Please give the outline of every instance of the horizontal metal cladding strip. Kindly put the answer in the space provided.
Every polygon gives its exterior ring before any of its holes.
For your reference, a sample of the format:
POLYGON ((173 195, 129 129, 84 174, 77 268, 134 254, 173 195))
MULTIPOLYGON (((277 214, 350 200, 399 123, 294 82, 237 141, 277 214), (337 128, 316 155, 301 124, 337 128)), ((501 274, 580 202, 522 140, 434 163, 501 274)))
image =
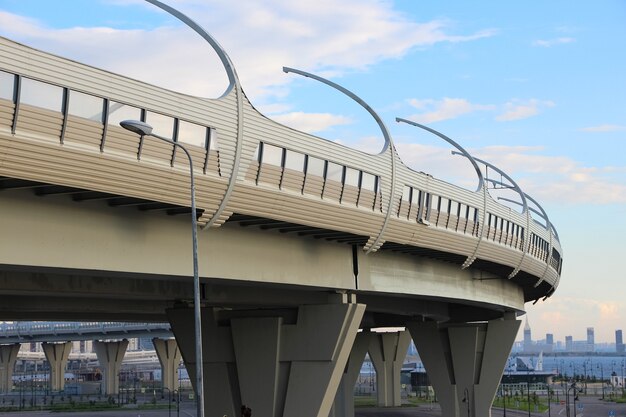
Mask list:
MULTIPOLYGON (((52 178, 70 180, 75 179, 82 183, 93 182, 95 188, 98 184, 107 184, 108 191, 114 193, 119 189, 114 187, 128 188, 135 187, 138 192, 144 193, 146 189, 165 190, 171 189, 173 193, 178 187, 178 193, 187 196, 184 200, 188 200, 188 196, 182 189, 185 184, 189 184, 188 178, 178 172, 167 175, 152 175, 144 169, 140 175, 129 177, 135 170, 131 165, 121 173, 116 169, 111 170, 109 166, 102 164, 95 164, 91 166, 91 171, 84 170, 74 167, 67 167, 46 161, 34 164, 32 159, 6 159, 3 170, 8 173, 12 170, 16 173, 25 171, 27 179, 45 182, 48 177, 52 183, 52 178), (164 181, 159 181, 160 177, 164 181)), ((220 195, 224 186, 222 181, 215 181, 207 178, 198 180, 199 187, 202 191, 198 197, 199 200, 205 200, 204 194, 211 194, 220 195)), ((158 200, 159 194, 155 193, 153 197, 158 200)), ((159 174, 167 174, 160 171, 159 174)))
POLYGON ((255 200, 254 202, 258 207, 254 210, 246 209, 244 204, 240 204, 240 207, 233 207, 233 211, 244 214, 252 215, 255 213, 261 214, 265 217, 277 220, 299 219, 298 223, 315 227, 326 228, 330 226, 337 227, 337 230, 345 230, 353 233, 366 235, 371 229, 364 227, 359 223, 365 223, 366 227, 370 222, 374 218, 349 216, 344 214, 336 215, 338 212, 331 209, 322 214, 311 214, 311 209, 319 208, 319 205, 312 203, 303 203, 301 208, 294 204, 290 207, 287 205, 277 205, 270 202, 266 202, 255 200), (290 209, 288 213, 281 214, 281 209, 284 211, 290 209))
MULTIPOLYGON (((466 217, 456 218, 446 226, 440 223, 442 221, 440 220, 436 222, 432 219, 432 214, 428 223, 429 228, 433 230, 444 230, 462 234, 468 234, 470 235, 475 234, 473 230, 476 224, 473 220, 468 220, 466 217)), ((423 221, 418 221, 419 207, 412 208, 412 214, 410 220, 405 216, 394 217, 394 221, 407 227, 411 227, 416 224, 420 224, 425 225, 423 221)), ((449 218, 454 217, 445 213, 440 213, 439 218, 447 217, 449 218)))
MULTIPOLYGON (((178 205, 183 207, 188 206, 188 196, 179 191, 169 190, 163 190, 160 194, 158 199, 153 198, 151 193, 143 191, 140 187, 128 187, 121 189, 117 188, 112 193, 108 183, 93 182, 93 187, 86 187, 92 182, 88 182, 76 180, 77 181, 59 181, 52 184, 71 187, 86 190, 102 192, 113 196, 117 195, 127 197, 137 198, 145 200, 178 205)), ((210 210, 217 205, 210 201, 203 200, 198 200, 198 209, 210 210)), ((1 169, 0 175, 4 175, 8 173, 1 169)), ((20 178, 21 172, 17 172, 16 178, 20 178)), ((213 200, 219 200, 217 194, 213 200)))
POLYGON ((461 200, 476 205, 482 206, 483 202, 483 198, 480 192, 465 189, 447 182, 432 177, 428 178, 428 182, 425 184, 414 184, 412 179, 417 176, 425 176, 425 174, 413 173, 412 175, 407 177, 408 181, 405 181, 404 184, 435 195, 444 196, 447 198, 457 201, 461 200))
MULTIPOLYGON (((28 121, 28 111, 25 112, 26 116, 24 116, 24 112, 20 113, 21 114, 20 119, 21 123, 17 123, 19 128, 19 124, 24 124, 24 121, 28 121)), ((50 133, 48 136, 50 136, 55 137, 59 135, 59 131, 58 133, 55 128, 54 130, 50 130, 46 132, 50 133)), ((226 155, 228 152, 228 146, 227 142, 223 147, 221 147, 226 155)), ((60 112, 57 117, 58 122, 59 120, 59 126, 61 122, 61 119, 60 112)), ((225 161, 221 161, 222 169, 223 170, 224 169, 225 161)), ((37 126, 37 122, 36 121, 30 125, 31 129, 33 125, 37 126)), ((44 132, 39 132, 42 133, 44 137, 45 135, 46 131, 42 131, 44 132)), ((28 132, 27 132, 23 132, 21 133, 28 134, 28 132)), ((40 135, 35 135, 38 136, 40 135)))
MULTIPOLYGON (((52 141, 47 138, 35 137, 31 135, 19 134, 14 137, 0 134, 0 141, 6 140, 8 145, 18 152, 22 151, 29 152, 34 156, 41 155, 45 159, 57 158, 61 160, 68 159, 79 164, 85 161, 93 161, 94 158, 100 161, 104 161, 112 165, 116 163, 133 164, 142 163, 137 160, 136 154, 117 152, 107 152, 101 153, 97 147, 86 147, 81 144, 72 143, 62 144, 56 141, 52 141), (62 155, 56 153, 61 151, 62 155), (50 151, 54 154, 52 157, 50 151)), ((152 163, 146 164, 146 168, 153 166, 162 171, 172 171, 189 172, 187 165, 183 170, 176 165, 172 168, 169 161, 165 163, 152 163)), ((194 172, 198 177, 209 176, 218 176, 211 172, 203 173, 203 167, 195 167, 194 172)))
MULTIPOLYGON (((404 243, 410 245, 442 250, 453 253, 467 255, 473 248, 477 239, 475 236, 465 235, 449 230, 423 226, 413 239, 397 243, 404 243)), ((478 258, 513 267, 518 263, 522 256, 522 252, 518 249, 513 248, 485 240, 478 253, 478 258)), ((392 226, 390 233, 394 230, 392 226)))
MULTIPOLYGON (((61 84, 77 90, 115 99, 124 98, 124 102, 131 104, 135 103, 152 109, 184 115, 193 118, 206 116, 209 112, 224 113, 234 112, 234 108, 227 110, 227 104, 235 104, 235 98, 231 95, 218 99, 208 99, 186 95, 134 80, 112 73, 52 55, 0 38, 0 68, 56 84, 61 84), (194 109, 198 112, 189 112, 194 109)), ((230 118, 224 117, 225 122, 233 125, 233 131, 236 125, 230 118)))
MULTIPOLYGON (((265 132, 263 130, 267 128, 267 123, 254 130, 254 138, 261 142, 295 151, 301 153, 349 166, 353 168, 370 172, 374 169, 380 169, 380 173, 387 165, 379 155, 372 155, 353 149, 319 138, 310 136, 300 132, 291 131, 284 127, 272 121, 274 128, 265 132)), ((251 127, 247 119, 246 121, 246 136, 251 127)))
POLYGON ((437 250, 443 252, 460 255, 467 257, 473 248, 465 245, 460 245, 459 242, 455 242, 457 245, 448 245, 449 241, 443 240, 438 241, 412 241, 408 243, 408 246, 412 246, 417 247, 437 250))
POLYGON ((370 221, 375 221, 380 218, 381 213, 370 210, 362 209, 352 206, 341 205, 335 202, 313 198, 305 198, 295 195, 279 195, 265 192, 261 195, 257 194, 250 194, 238 193, 232 197, 233 207, 237 204, 242 208, 254 211, 257 207, 249 205, 252 201, 260 204, 264 204, 268 207, 283 209, 286 208, 298 211, 302 211, 304 206, 314 211, 309 215, 318 216, 321 214, 317 210, 330 212, 327 217, 353 219, 355 223, 370 221))
POLYGON ((447 248, 451 252, 467 255, 473 253, 473 251, 477 238, 475 238, 443 232, 438 232, 430 235, 419 235, 409 241, 408 244, 415 246, 436 248, 437 249, 447 248))
POLYGON ((465 252, 464 246, 467 242, 460 236, 450 236, 448 237, 438 233, 423 234, 424 231, 420 230, 416 230, 412 233, 402 234, 397 232, 397 229, 391 228, 389 234, 393 238, 387 241, 396 243, 422 247, 439 247, 452 241, 452 247, 449 248, 453 252, 465 252))
POLYGON ((476 255, 477 258, 513 267, 517 266, 521 257, 522 252, 512 250, 487 240, 483 240, 480 248, 476 255))
POLYGON ((523 261, 521 266, 521 270, 526 272, 534 276, 541 277, 545 269, 545 263, 537 259, 530 256, 526 256, 523 261))
POLYGON ((389 223, 388 228, 390 235, 394 236, 398 238, 407 239, 411 238, 417 234, 421 234, 427 226, 421 224, 416 222, 401 222, 396 219, 391 219, 389 223))
MULTIPOLYGON (((17 136, 26 138, 30 137, 38 139, 47 139, 52 143, 59 141, 60 128, 62 121, 60 113, 56 117, 55 123, 44 124, 35 116, 28 116, 23 110, 20 115, 17 132, 17 136), (33 132, 33 126, 43 126, 45 130, 37 129, 37 132, 33 132), (24 129, 22 125, 27 125, 29 129, 24 129), (30 122, 31 119, 39 123, 30 122)), ((75 121, 69 120, 66 132, 66 138, 69 136, 74 136, 80 133, 86 133, 94 138, 88 139, 99 145, 94 151, 100 151, 99 147, 101 142, 104 125, 98 124, 89 125, 85 123, 80 124, 84 129, 76 129, 77 125, 75 121)), ((171 146, 161 146, 159 142, 151 141, 146 143, 146 147, 155 146, 160 146, 171 150, 171 146)), ((206 149, 189 145, 192 152, 196 151, 206 153, 206 149)), ((113 131, 112 135, 114 141, 120 136, 119 131, 115 132, 113 128, 108 131, 113 131)), ((126 135, 129 139, 128 143, 133 143, 131 135, 126 135)), ((133 154, 128 155, 136 158, 136 150, 133 154)), ((108 147, 105 145, 104 152, 108 151, 108 147)), ((139 140, 138 135, 135 142, 139 140)))
POLYGON ((558 284, 559 277, 558 272, 553 269, 549 269, 545 276, 544 281, 547 282, 555 288, 557 283, 558 284))
POLYGON ((543 225, 538 223, 535 221, 531 221, 529 231, 544 239, 544 240, 548 241, 549 237, 548 236, 548 232, 543 225))
MULTIPOLYGON (((297 182, 301 187, 297 190, 290 189, 289 183, 285 183, 286 178, 275 172, 269 173, 266 171, 259 175, 258 186, 253 186, 253 181, 244 181, 243 183, 250 187, 252 194, 266 193, 279 196, 294 196, 303 199, 311 198, 314 199, 319 198, 328 203, 335 203, 347 209, 356 209, 360 211, 377 211, 375 206, 377 195, 367 190, 360 190, 356 187, 352 190, 343 190, 336 184, 325 184, 322 178, 317 176, 297 179, 297 182), (306 190, 316 181, 319 194, 312 194, 306 190), (349 203, 344 201, 346 196, 349 192, 353 192, 354 201, 349 203), (286 187, 279 188, 278 185, 281 180, 286 187), (361 199, 365 199, 368 203, 364 205, 361 199), (331 191, 335 193, 334 197, 330 196, 331 191), (357 204, 357 196, 360 197, 357 204)), ((381 212, 379 208, 378 213, 381 212)))
POLYGON ((211 125, 225 132, 228 132, 228 125, 232 125, 232 121, 228 119, 231 117, 230 112, 219 112, 213 113, 205 112, 195 117, 181 114, 180 109, 178 108, 167 108, 169 109, 157 108, 152 101, 148 106, 144 103, 138 103, 134 96, 127 100, 121 99, 117 97, 112 97, 110 94, 105 96, 96 94, 96 92, 91 91, 87 91, 87 93, 113 99, 115 101, 119 101, 123 103, 132 105, 136 107, 142 107, 160 113, 174 115, 193 122, 205 124, 209 118, 211 125), (223 116, 219 117, 221 113, 223 116))
POLYGON ((259 197, 251 198, 243 198, 239 195, 232 198, 230 208, 235 212, 246 214, 261 214, 276 220, 290 220, 300 224, 323 228, 336 228, 337 230, 350 232, 356 234, 369 235, 370 231, 376 228, 367 228, 377 216, 360 213, 350 213, 328 205, 321 201, 284 200, 278 202, 271 198, 264 199, 259 197))
MULTIPOLYGON (((114 194, 125 191, 133 196, 159 201, 165 199, 166 195, 177 196, 176 200, 183 205, 188 203, 188 192, 181 185, 189 182, 188 175, 178 172, 163 173, 157 170, 157 176, 144 169, 138 170, 130 164, 122 167, 118 166, 113 169, 109 166, 97 163, 91 164, 81 161, 80 166, 59 164, 45 160, 33 160, 32 155, 27 153, 25 158, 15 158, 15 154, 5 160, 1 168, 3 175, 54 183, 61 185, 81 187, 114 194), (158 181, 161 174, 166 181, 158 181), (132 176, 133 172, 139 175, 132 176)), ((221 179, 217 183, 208 179, 199 178, 198 183, 200 189, 212 190, 214 195, 219 198, 223 193, 224 184, 221 179)), ((203 202, 207 197, 201 191, 198 196, 198 201, 203 202)))
POLYGON ((369 236, 369 230, 355 227, 359 223, 353 219, 347 218, 335 218, 328 216, 310 216, 306 208, 300 211, 296 210, 291 210, 289 214, 278 217, 275 210, 261 206, 253 212, 247 212, 243 210, 236 210, 242 214, 255 215, 279 221, 286 221, 307 226, 335 230, 365 236, 369 236))
MULTIPOLYGON (((50 183, 57 185, 67 186, 84 190, 97 191, 109 194, 142 199, 150 201, 173 204, 185 207, 189 205, 189 195, 183 191, 173 189, 171 190, 161 188, 161 192, 158 195, 158 199, 154 197, 155 194, 145 191, 144 188, 137 186, 130 186, 122 188, 118 187, 112 190, 109 183, 93 181, 83 181, 78 179, 71 181, 56 181, 50 183)), ((203 199, 198 199, 198 209, 207 210, 211 210, 217 205, 203 199)), ((24 171, 7 171, 4 169, 0 169, 0 175, 6 176, 7 175, 17 178, 24 178, 24 171)), ((219 200, 219 195, 215 195, 214 200, 219 200)), ((48 182, 51 182, 48 175, 48 182)), ((159 191, 158 188, 153 191, 159 191)), ((34 179, 30 177, 27 179, 34 179)))
MULTIPOLYGON (((72 154, 57 149, 56 152, 43 152, 40 148, 36 152, 12 147, 12 154, 7 156, 6 161, 14 160, 33 167, 35 171, 45 168, 52 173, 56 170, 58 174, 64 172, 71 175, 81 175, 85 178, 98 178, 98 172, 103 172, 108 179, 116 178, 121 181, 140 183, 147 185, 161 182, 161 186, 165 183, 189 183, 188 171, 173 168, 165 169, 160 165, 147 162, 138 162, 137 160, 115 161, 111 159, 96 156, 86 157, 80 157, 76 155, 72 158, 67 158, 72 154), (128 175, 132 173, 133 177, 128 175)), ((220 182, 224 181, 221 177, 214 175, 198 175, 198 181, 201 185, 202 181, 211 179, 220 182)))

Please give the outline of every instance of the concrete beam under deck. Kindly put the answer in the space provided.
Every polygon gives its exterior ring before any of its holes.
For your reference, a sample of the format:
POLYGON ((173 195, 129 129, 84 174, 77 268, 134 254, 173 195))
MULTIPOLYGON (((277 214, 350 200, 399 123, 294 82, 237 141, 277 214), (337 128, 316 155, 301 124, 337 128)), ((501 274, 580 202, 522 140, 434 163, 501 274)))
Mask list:
MULTIPOLYGON (((61 310, 56 319, 81 318, 163 320, 165 309, 192 299, 191 274, 191 235, 187 216, 170 216, 156 212, 143 212, 133 208, 112 208, 102 201, 74 202, 67 196, 37 197, 27 190, 5 190, 0 193, 0 230, 4 231, 0 244, 0 315, 8 318, 53 318, 47 313, 61 310)), ((417 256, 391 252, 383 252, 367 255, 357 248, 355 257, 351 245, 225 223, 223 227, 199 233, 199 259, 205 305, 247 308, 262 307, 286 307, 319 302, 331 291, 354 292, 367 306, 366 321, 376 314, 390 324, 395 316, 421 316, 438 320, 453 319, 456 314, 466 319, 468 313, 473 320, 489 319, 505 311, 523 311, 523 295, 521 289, 509 280, 493 277, 486 279, 483 271, 463 270, 457 265, 417 256)))

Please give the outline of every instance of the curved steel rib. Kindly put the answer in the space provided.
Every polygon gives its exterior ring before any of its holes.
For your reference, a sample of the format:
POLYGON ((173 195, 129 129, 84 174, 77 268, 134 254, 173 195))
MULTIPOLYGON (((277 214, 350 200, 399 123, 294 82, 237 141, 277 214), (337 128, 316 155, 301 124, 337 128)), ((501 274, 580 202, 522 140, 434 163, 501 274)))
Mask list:
POLYGON ((286 73, 294 73, 305 77, 314 79, 340 91, 355 101, 360 105, 366 109, 375 120, 379 126, 385 139, 385 143, 381 153, 384 153, 392 144, 392 139, 384 123, 377 113, 363 100, 351 91, 331 81, 316 75, 300 70, 288 67, 283 67, 283 71, 286 73))
MULTIPOLYGON (((543 208, 538 202, 527 194, 525 194, 526 198, 536 205, 539 211, 530 207, 529 210, 535 213, 544 219, 546 223, 546 229, 548 232, 550 237, 549 244, 549 251, 548 256, 546 262, 546 267, 542 276, 534 285, 536 287, 540 285, 544 281, 553 257, 552 254, 553 244, 552 239, 552 235, 551 231, 554 232, 554 236, 555 236, 558 242, 559 238, 556 230, 550 221, 546 211, 543 208)), ((497 199, 501 200, 506 201, 517 204, 521 204, 519 202, 505 198, 500 197, 497 199)))
MULTIPOLYGON (((530 214, 528 209, 528 205, 525 193, 521 189, 517 183, 507 174, 503 171, 492 164, 481 159, 475 158, 476 161, 483 164, 487 167, 491 168, 506 178, 510 183, 515 191, 519 194, 522 201, 522 214, 526 214, 526 222, 527 220, 526 229, 529 234, 530 224, 530 214)), ((508 278, 511 279, 518 273, 529 249, 530 245, 530 239, 527 235, 524 245, 522 256, 518 265, 509 275, 508 278)))
MULTIPOLYGON (((539 209, 539 210, 529 207, 529 211, 536 214, 541 217, 546 221, 546 229, 550 230, 550 229, 554 232, 556 237, 558 238, 556 231, 550 222, 546 212, 539 204, 527 194, 525 194, 526 198, 535 204, 539 209)), ((498 197, 498 200, 506 201, 511 203, 516 204, 521 206, 523 204, 518 201, 503 197, 498 197)), ((489 180, 490 182, 494 182, 494 180, 489 180)))
POLYGON ((425 130, 436 135, 444 140, 459 150, 463 156, 465 156, 472 164, 475 170, 478 177, 479 182, 476 191, 480 191, 484 185, 484 180, 482 172, 478 165, 476 161, 462 146, 455 141, 443 134, 433 129, 419 123, 402 118, 396 117, 396 121, 406 123, 425 130))
MULTIPOLYGON (((523 206, 522 215, 528 211, 528 206, 527 202, 526 195, 515 181, 507 174, 503 171, 492 164, 486 161, 482 160, 478 158, 472 158, 477 162, 482 164, 494 170, 500 174, 508 180, 511 184, 514 190, 519 194, 522 201, 522 208, 523 206)), ((466 156, 465 154, 458 152, 453 151, 452 154, 457 155, 466 156)))
POLYGON ((283 67, 284 73, 295 73, 316 80, 336 89, 351 98, 368 111, 375 120, 380 128, 382 132, 385 142, 384 146, 380 153, 382 154, 389 149, 391 157, 391 181, 389 201, 385 218, 381 230, 375 240, 369 247, 366 252, 367 253, 377 249, 380 242, 385 231, 391 214, 395 192, 396 163, 395 150, 391 136, 383 121, 379 116, 368 104, 355 94, 349 90, 331 81, 316 75, 300 70, 288 67, 283 67))
POLYGON ((229 200, 235 185, 238 174, 243 142, 243 94, 239 78, 233 64, 228 55, 217 41, 197 23, 181 12, 157 0, 144 0, 158 7, 177 18, 192 29, 210 44, 220 59, 228 76, 229 85, 221 97, 228 95, 234 88, 236 93, 237 111, 237 140, 231 175, 227 189, 220 204, 215 212, 202 228, 203 229, 210 227, 219 219, 229 200))
POLYGON ((227 95, 239 82, 234 66, 228 55, 218 42, 198 24, 183 13, 157 0, 144 0, 160 8, 177 18, 197 33, 210 44, 220 59, 228 76, 229 81, 229 85, 222 96, 227 95))

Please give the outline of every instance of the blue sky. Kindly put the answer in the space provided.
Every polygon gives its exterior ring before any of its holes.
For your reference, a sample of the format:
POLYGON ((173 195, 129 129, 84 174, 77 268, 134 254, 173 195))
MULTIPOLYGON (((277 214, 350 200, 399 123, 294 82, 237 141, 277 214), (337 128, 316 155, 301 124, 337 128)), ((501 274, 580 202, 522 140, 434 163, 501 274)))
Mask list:
MULTIPOLYGON (((596 327, 596 340, 613 341, 615 328, 626 328, 626 274, 620 261, 626 248, 626 29, 626 3, 618 0, 593 2, 551 1, 504 2, 500 1, 328 0, 261 0, 254 2, 228 2, 213 0, 169 0, 169 4, 182 10, 212 33, 230 54, 249 98, 258 109, 270 117, 325 138, 376 153, 384 143, 376 125, 362 109, 327 86, 280 71, 283 65, 320 74, 352 90, 377 110, 390 129, 401 157, 408 165, 471 188, 475 182, 465 160, 450 155, 450 147, 437 138, 394 122, 396 115, 423 123, 457 140, 472 153, 499 166, 515 178, 527 193, 540 200, 558 229, 565 252, 565 263, 560 287, 552 299, 527 308, 535 339, 551 331, 559 341, 567 335, 583 340, 586 327, 596 327)), ((199 37, 153 6, 140 0, 0 0, 0 35, 54 53, 152 83, 201 96, 217 97, 225 88, 226 78, 215 56, 199 37)))

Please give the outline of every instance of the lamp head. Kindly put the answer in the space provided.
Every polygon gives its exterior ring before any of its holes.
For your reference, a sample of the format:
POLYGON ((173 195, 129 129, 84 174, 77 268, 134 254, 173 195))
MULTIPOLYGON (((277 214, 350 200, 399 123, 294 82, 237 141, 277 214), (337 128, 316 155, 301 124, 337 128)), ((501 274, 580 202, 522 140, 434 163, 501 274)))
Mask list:
POLYGON ((150 135, 152 133, 153 127, 150 125, 144 122, 136 120, 124 120, 120 122, 121 127, 125 129, 138 134, 142 136, 146 135, 150 135))

